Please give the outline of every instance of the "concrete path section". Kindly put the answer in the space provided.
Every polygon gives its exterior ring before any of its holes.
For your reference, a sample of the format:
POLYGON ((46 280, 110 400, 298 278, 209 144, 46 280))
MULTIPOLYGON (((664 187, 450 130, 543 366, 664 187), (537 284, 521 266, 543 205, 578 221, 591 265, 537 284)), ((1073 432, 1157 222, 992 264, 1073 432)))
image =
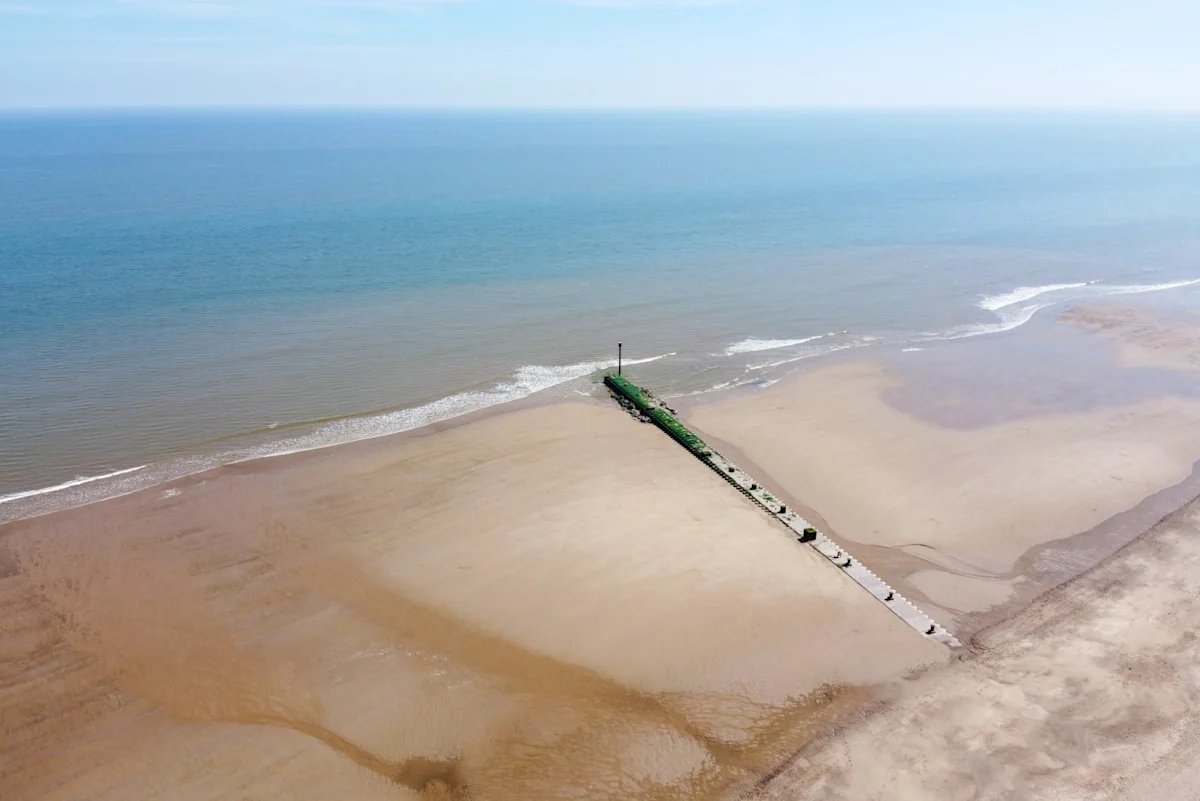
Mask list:
POLYGON ((953 648, 962 647, 962 643, 943 627, 934 621, 831 539, 772 496, 762 485, 720 454, 713 451, 706 461, 710 466, 766 511, 792 530, 799 542, 808 544, 828 559, 909 625, 924 636, 953 648))

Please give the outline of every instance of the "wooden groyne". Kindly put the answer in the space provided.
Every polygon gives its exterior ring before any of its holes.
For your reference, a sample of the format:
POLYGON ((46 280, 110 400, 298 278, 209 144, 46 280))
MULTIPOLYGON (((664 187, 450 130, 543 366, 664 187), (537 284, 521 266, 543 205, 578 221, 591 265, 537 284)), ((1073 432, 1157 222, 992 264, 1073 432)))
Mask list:
POLYGON ((709 446, 677 418, 673 410, 649 392, 620 375, 607 375, 603 381, 621 404, 642 420, 654 424, 781 524, 801 543, 811 546, 844 572, 905 622, 924 636, 954 648, 961 647, 961 643, 948 631, 922 612, 846 551, 767 491, 761 484, 709 446))

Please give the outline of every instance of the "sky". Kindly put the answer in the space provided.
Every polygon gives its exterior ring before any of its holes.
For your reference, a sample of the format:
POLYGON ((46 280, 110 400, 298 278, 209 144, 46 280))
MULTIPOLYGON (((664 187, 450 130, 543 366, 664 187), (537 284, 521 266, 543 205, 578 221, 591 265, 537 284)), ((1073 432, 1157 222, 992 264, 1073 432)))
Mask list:
POLYGON ((547 0, 0 0, 0 108, 195 107, 740 108, 867 107, 1106 108, 1200 111, 1200 0, 547 0))

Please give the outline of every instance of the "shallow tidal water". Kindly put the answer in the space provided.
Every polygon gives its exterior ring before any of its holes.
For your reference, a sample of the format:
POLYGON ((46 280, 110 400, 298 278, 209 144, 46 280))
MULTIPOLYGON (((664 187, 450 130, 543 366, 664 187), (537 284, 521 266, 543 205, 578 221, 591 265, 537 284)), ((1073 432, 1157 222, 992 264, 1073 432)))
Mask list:
POLYGON ((1194 221, 1200 210, 1200 121, 1191 118, 1100 115, 848 113, 774 114, 209 114, 11 115, 0 117, 0 517, 11 519, 135 488, 232 461, 404 430, 541 391, 588 392, 622 340, 640 378, 666 395, 756 381, 780 364, 837 350, 981 334, 1022 324, 1048 304, 1184 285, 1200 277, 1194 221))

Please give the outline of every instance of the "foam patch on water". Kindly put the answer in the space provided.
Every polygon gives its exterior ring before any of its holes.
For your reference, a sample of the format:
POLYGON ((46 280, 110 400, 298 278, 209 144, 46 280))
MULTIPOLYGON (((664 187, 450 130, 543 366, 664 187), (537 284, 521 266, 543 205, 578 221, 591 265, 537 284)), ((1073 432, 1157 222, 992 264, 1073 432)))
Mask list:
POLYGON ((929 334, 931 339, 957 339, 1007 331, 1020 326, 1031 320, 1038 311, 1065 301, 1089 300, 1098 298, 1165 291, 1200 284, 1200 279, 1187 279, 1178 281, 1147 284, 1117 285, 1106 285, 1097 281, 1074 283, 1051 284, 1035 287, 1018 287, 1007 293, 985 298, 978 303, 979 308, 993 312, 999 319, 996 323, 984 323, 965 326, 940 334, 929 334), (1046 299, 1042 302, 1024 303, 1047 294, 1063 292, 1068 290, 1081 290, 1058 298, 1046 299))
POLYGON ((1033 318, 1037 312, 1054 304, 1050 302, 1025 306, 1018 308, 1006 307, 996 312, 1001 321, 994 323, 986 323, 964 326, 939 335, 932 335, 930 339, 943 339, 947 340, 958 339, 1008 331, 1023 325, 1033 318))
POLYGON ((1021 302, 1029 300, 1044 294, 1063 290, 1081 288, 1088 286, 1089 282, 1053 284, 1038 286, 1022 286, 1000 295, 988 296, 978 302, 979 308, 990 311, 996 311, 1021 302))
POLYGON ((1104 295, 1116 295, 1137 294, 1162 291, 1200 284, 1200 278, 1173 282, 1138 285, 1108 285, 1097 287, 1102 290, 1104 295))
POLYGON ((729 346, 724 350, 724 354, 729 356, 795 346, 820 339, 831 334, 824 334, 800 339, 766 339, 748 338, 729 346))
POLYGON ((857 341, 849 343, 824 347, 814 347, 803 353, 785 358, 748 365, 748 370, 763 370, 834 353, 840 351, 852 348, 865 347, 871 343, 857 341))

